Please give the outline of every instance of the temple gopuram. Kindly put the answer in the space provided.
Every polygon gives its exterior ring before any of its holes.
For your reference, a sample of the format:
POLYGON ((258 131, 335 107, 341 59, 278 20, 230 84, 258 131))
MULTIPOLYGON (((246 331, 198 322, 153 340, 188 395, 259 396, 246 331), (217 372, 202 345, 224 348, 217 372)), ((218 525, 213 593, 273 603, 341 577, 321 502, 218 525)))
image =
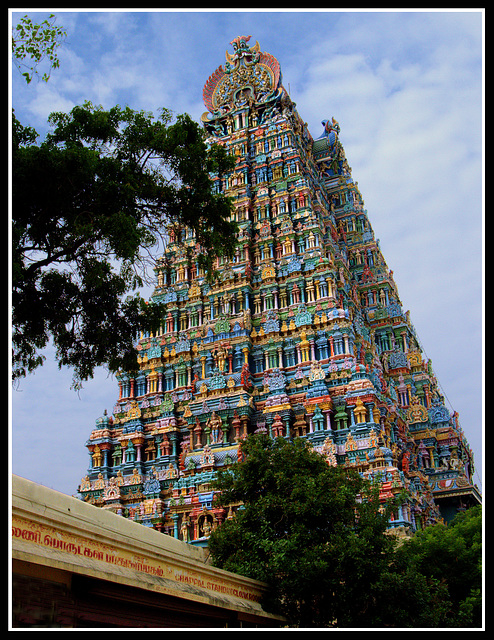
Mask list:
POLYGON ((207 111, 201 118, 210 143, 222 144, 236 159, 235 170, 225 177, 212 176, 215 190, 231 196, 239 229, 237 251, 232 260, 218 259, 215 284, 209 284, 194 260, 197 248, 190 232, 178 239, 170 229, 166 253, 156 264, 156 287, 151 299, 164 305, 163 323, 157 335, 142 335, 137 343, 140 370, 138 376, 118 373, 119 393, 112 414, 98 418, 87 443, 90 466, 78 489, 83 500, 195 545, 204 546, 211 531, 233 515, 239 504, 223 510, 215 506, 212 482, 218 470, 240 461, 239 444, 248 434, 262 432, 281 437, 306 439, 332 465, 355 467, 364 477, 380 479, 382 502, 405 490, 407 499, 388 524, 409 534, 432 523, 451 520, 455 513, 482 500, 473 481, 473 456, 456 414, 447 409, 430 362, 424 357, 408 312, 403 311, 393 275, 384 260, 342 146, 338 122, 333 118, 322 121, 321 135, 314 139, 283 86, 279 60, 250 43, 250 35, 232 40, 233 51, 204 84, 203 97, 207 111))

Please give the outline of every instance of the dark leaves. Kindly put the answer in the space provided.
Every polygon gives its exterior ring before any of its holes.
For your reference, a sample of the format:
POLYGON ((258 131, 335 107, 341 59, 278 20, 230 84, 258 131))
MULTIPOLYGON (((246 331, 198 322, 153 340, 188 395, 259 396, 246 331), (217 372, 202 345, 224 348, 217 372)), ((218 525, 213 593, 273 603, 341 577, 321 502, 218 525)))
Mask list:
POLYGON ((387 518, 381 513, 379 500, 372 486, 353 470, 342 467, 329 467, 324 459, 300 438, 291 443, 281 438, 272 440, 266 436, 251 436, 242 445, 245 461, 220 474, 217 488, 221 491, 220 504, 243 503, 233 520, 228 520, 211 535, 208 545, 214 560, 219 566, 268 582, 270 587, 266 606, 284 614, 296 626, 331 626, 338 617, 341 622, 350 602, 353 612, 365 608, 367 582, 376 577, 385 565, 393 546, 392 540, 385 533, 387 518))
POLYGON ((231 201, 213 191, 209 172, 226 170, 232 162, 221 149, 206 147, 202 130, 185 114, 171 124, 171 113, 165 110, 156 121, 151 114, 117 106, 107 111, 87 103, 73 109, 69 114, 55 113, 49 117, 54 129, 41 144, 35 145, 36 132, 13 119, 12 179, 12 256, 14 377, 23 376, 41 363, 37 353, 52 336, 57 348, 59 363, 73 367, 79 380, 91 377, 95 367, 105 363, 112 372, 136 362, 132 346, 140 330, 156 326, 158 312, 138 297, 126 299, 142 282, 141 264, 165 237, 168 226, 179 225, 191 228, 200 249, 199 263, 213 278, 213 264, 217 256, 233 256, 236 244, 236 223, 230 221, 231 201))

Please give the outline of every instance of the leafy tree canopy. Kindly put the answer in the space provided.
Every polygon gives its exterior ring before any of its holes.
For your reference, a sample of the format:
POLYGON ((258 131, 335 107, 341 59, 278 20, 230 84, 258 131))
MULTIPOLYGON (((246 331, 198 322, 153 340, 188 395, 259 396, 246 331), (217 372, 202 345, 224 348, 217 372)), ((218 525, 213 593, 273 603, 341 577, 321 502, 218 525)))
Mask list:
POLYGON ((145 302, 135 291, 142 286, 145 260, 166 239, 165 230, 173 226, 179 239, 184 226, 193 232, 198 253, 195 259, 211 280, 214 276, 213 264, 217 256, 232 256, 235 249, 237 225, 231 219, 232 203, 227 197, 214 191, 210 175, 223 173, 233 167, 234 161, 219 145, 207 146, 202 129, 186 114, 174 119, 167 109, 156 118, 149 113, 116 106, 108 110, 86 103, 67 113, 52 113, 49 119, 53 129, 40 144, 36 144, 37 134, 32 128, 23 126, 13 115, 12 136, 12 251, 13 379, 26 375, 42 363, 40 351, 53 339, 59 364, 73 367, 77 383, 92 377, 95 367, 105 364, 112 373, 122 368, 133 371, 136 367, 135 339, 139 330, 155 330, 160 318, 161 306, 145 302))
POLYGON ((243 504, 233 519, 228 519, 210 535, 209 548, 214 564, 222 568, 267 582, 270 586, 264 607, 286 616, 291 626, 301 627, 358 626, 369 606, 368 586, 377 580, 389 562, 394 545, 394 539, 385 533, 389 514, 380 506, 377 489, 352 469, 328 466, 324 458, 301 439, 290 442, 282 438, 271 439, 263 435, 254 435, 246 439, 242 445, 244 461, 219 474, 216 488, 220 491, 219 504, 243 504))
MULTIPOLYGON (((395 580, 399 580, 407 576, 408 586, 413 584, 413 577, 426 583, 431 592, 429 597, 436 607, 425 614, 434 617, 437 626, 452 627, 467 627, 480 628, 482 624, 482 507, 478 505, 458 514, 449 525, 439 524, 421 530, 399 547, 390 568, 395 580)), ((421 612, 417 607, 415 617, 415 624, 421 612)))
POLYGON ((229 518, 211 533, 208 546, 215 565, 268 583, 268 591, 263 605, 268 610, 284 615, 290 627, 387 628, 481 627, 481 509, 477 506, 460 515, 448 526, 440 524, 429 527, 403 542, 386 532, 390 512, 397 504, 379 505, 377 487, 362 478, 354 469, 328 466, 324 458, 300 438, 291 442, 281 438, 272 439, 265 435, 253 435, 246 438, 241 449, 244 460, 217 475, 218 505, 241 505, 233 518, 229 518))

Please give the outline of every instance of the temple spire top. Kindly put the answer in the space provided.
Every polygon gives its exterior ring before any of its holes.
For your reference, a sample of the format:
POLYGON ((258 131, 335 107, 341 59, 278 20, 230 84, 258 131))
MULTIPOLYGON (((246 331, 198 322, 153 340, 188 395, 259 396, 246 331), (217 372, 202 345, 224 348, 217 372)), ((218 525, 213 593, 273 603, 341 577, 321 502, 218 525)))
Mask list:
POLYGON ((233 46, 234 54, 226 53, 226 62, 224 68, 221 64, 209 78, 204 87, 203 92, 204 103, 209 113, 203 114, 203 121, 218 117, 234 110, 240 107, 247 102, 251 104, 265 104, 280 96, 283 90, 281 84, 281 72, 280 65, 277 59, 269 53, 261 52, 259 43, 256 41, 255 45, 249 46, 250 35, 237 37, 229 43, 233 46))

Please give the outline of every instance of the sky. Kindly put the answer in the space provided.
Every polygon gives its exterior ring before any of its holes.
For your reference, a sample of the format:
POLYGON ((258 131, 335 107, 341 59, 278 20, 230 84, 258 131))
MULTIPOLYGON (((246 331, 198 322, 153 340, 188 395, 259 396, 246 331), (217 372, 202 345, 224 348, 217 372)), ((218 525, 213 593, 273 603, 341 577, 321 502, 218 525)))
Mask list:
MULTIPOLYGON (((458 410, 462 428, 475 456, 475 481, 482 491, 484 405, 484 247, 483 150, 484 128, 484 15, 482 10, 360 11, 315 11, 149 10, 11 10, 12 25, 26 12, 38 23, 53 12, 69 36, 59 50, 60 68, 53 71, 47 83, 35 80, 28 86, 17 70, 12 67, 11 102, 21 123, 34 127, 44 137, 50 112, 68 111, 88 100, 107 109, 117 104, 155 113, 163 106, 178 114, 187 113, 198 122, 206 110, 202 100, 203 85, 233 49, 229 43, 239 35, 249 35, 280 62, 284 85, 315 139, 322 134, 321 122, 334 116, 341 126, 340 139, 386 263, 393 272, 404 311, 408 309, 426 358, 430 358, 449 410, 458 410)), ((72 496, 90 464, 85 442, 105 408, 110 414, 118 396, 117 381, 102 368, 78 392, 71 389, 72 371, 59 369, 49 348, 45 365, 10 389, 9 415, 11 432, 10 469, 16 474, 72 496)))

